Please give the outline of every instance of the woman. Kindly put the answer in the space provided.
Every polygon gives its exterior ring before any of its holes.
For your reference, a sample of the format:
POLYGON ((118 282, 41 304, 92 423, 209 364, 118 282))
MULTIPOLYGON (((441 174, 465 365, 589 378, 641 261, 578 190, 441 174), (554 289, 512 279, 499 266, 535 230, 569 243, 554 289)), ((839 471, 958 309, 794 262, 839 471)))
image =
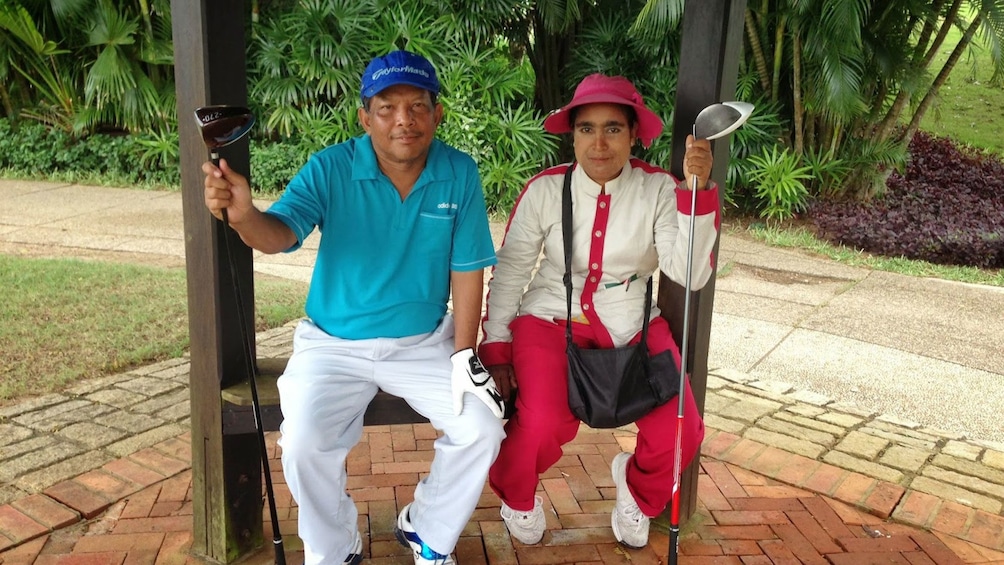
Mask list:
MULTIPOLYGON (((552 167, 531 178, 516 202, 491 280, 479 354, 504 395, 517 386, 516 412, 506 425, 507 436, 489 475, 490 486, 502 500, 501 514, 512 536, 526 544, 538 543, 546 527, 541 498, 535 495, 539 475, 560 459, 563 445, 574 438, 580 425, 568 407, 565 325, 571 323, 574 342, 583 349, 620 347, 640 340, 647 280, 657 268, 679 284, 685 284, 688 222, 695 221, 692 288, 699 289, 709 280, 713 266, 712 249, 717 236, 719 200, 716 186, 708 184, 712 161, 709 142, 688 137, 684 166, 687 183, 679 182, 665 170, 631 157, 631 149, 639 140, 646 148, 663 130, 662 120, 645 106, 639 93, 628 79, 594 74, 581 80, 570 103, 546 117, 543 128, 552 134, 572 133, 576 163, 552 167), (572 279, 574 292, 571 322, 567 320, 560 197, 565 173, 570 165, 573 209, 572 279), (691 198, 696 198, 696 218, 690 218, 691 198), (697 194, 689 190, 696 177, 697 194)), ((626 546, 640 549, 648 543, 649 518, 661 514, 672 496, 678 396, 639 419, 635 454, 618 453, 610 468, 616 485, 616 503, 610 520, 617 541, 626 546)), ((683 466, 692 460, 702 440, 704 429, 689 384, 684 395, 683 466)), ((679 350, 665 321, 653 305, 647 345, 653 355, 670 349, 679 367, 679 350)))

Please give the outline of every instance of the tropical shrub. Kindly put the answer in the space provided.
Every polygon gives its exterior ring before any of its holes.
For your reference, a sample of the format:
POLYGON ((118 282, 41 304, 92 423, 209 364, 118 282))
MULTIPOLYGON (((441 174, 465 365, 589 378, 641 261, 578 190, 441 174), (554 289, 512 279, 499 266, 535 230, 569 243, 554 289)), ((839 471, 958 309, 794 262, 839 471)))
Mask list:
POLYGON ((177 187, 180 181, 175 138, 173 150, 169 141, 158 140, 151 134, 133 135, 93 135, 79 139, 62 130, 50 128, 35 122, 21 122, 16 124, 10 119, 0 119, 0 170, 9 175, 30 178, 52 178, 69 182, 96 183, 117 186, 177 187), (161 148, 161 154, 151 148, 155 145, 161 148))
POLYGON ((0 3, 0 98, 3 102, 0 116, 28 118, 78 136, 110 130, 136 132, 161 130, 171 126, 175 109, 172 37, 169 0, 142 0, 137 3, 100 0, 77 0, 66 2, 36 2, 5 0, 0 3))
POLYGON ((796 213, 804 210, 808 202, 809 192, 804 182, 811 179, 811 167, 802 165, 799 157, 785 148, 781 151, 775 146, 768 151, 750 157, 751 168, 749 172, 750 179, 753 184, 760 205, 759 216, 768 220, 784 220, 792 217, 796 213))
MULTIPOLYGON (((752 155, 762 155, 776 147, 784 128, 778 105, 743 91, 741 80, 736 99, 754 103, 754 111, 743 126, 729 135, 727 140, 730 159, 726 179, 724 198, 727 205, 735 207, 740 213, 755 214, 767 206, 755 189, 752 177, 756 167, 751 159, 752 155)), ((717 142, 716 150, 724 146, 724 142, 717 142)))
POLYGON ((831 241, 885 256, 925 260, 933 263, 966 265, 984 268, 1004 268, 1004 163, 1000 156, 957 145, 947 138, 934 137, 922 131, 915 135, 909 147, 909 159, 903 172, 892 172, 888 180, 886 193, 869 201, 833 200, 818 201, 811 206, 810 215, 819 236, 831 241))
POLYGON ((313 151, 312 145, 298 144, 292 141, 272 142, 251 143, 250 148, 250 179, 252 183, 252 187, 258 195, 275 198, 284 190, 286 185, 307 160, 313 151))

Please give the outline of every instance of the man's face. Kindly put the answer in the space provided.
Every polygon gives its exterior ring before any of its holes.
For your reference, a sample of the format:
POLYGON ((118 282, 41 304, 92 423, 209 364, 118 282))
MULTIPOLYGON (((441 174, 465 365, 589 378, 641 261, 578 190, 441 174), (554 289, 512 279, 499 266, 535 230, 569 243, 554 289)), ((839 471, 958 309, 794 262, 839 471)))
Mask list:
POLYGON ((615 104, 598 103, 585 105, 579 108, 572 128, 574 153, 579 164, 591 179, 601 185, 618 176, 631 155, 631 148, 636 136, 637 126, 629 126, 628 115, 623 107, 615 104))
POLYGON ((433 104, 429 91, 408 85, 395 85, 382 91, 370 99, 369 108, 360 108, 359 119, 364 129, 371 137, 373 146, 380 163, 403 165, 424 164, 429 148, 434 138, 435 131, 442 118, 443 110, 441 104, 433 104))

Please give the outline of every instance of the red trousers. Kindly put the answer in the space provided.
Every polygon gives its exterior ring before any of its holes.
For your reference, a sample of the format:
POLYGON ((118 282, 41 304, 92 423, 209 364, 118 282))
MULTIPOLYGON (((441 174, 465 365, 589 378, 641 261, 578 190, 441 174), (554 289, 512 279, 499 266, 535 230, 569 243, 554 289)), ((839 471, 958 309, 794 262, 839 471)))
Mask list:
MULTIPOLYGON (((489 485, 507 505, 516 510, 527 511, 532 510, 539 475, 549 469, 562 455, 562 447, 576 436, 580 424, 568 408, 567 389, 567 363, 564 325, 530 316, 522 316, 511 322, 513 364, 518 386, 515 415, 505 425, 507 436, 502 443, 500 452, 489 473, 489 485)), ((638 432, 636 450, 627 467, 627 484, 643 514, 652 517, 659 515, 671 500, 674 479, 674 465, 679 395, 637 421, 638 432)), ((682 443, 682 469, 694 458, 704 437, 704 426, 688 383, 686 387, 682 443)), ((652 355, 671 348, 679 366, 679 353, 665 319, 657 318, 650 323, 648 345, 652 355)), ((573 340, 581 348, 597 347, 590 325, 573 323, 573 340)), ((639 333, 631 343, 640 341, 639 333)))

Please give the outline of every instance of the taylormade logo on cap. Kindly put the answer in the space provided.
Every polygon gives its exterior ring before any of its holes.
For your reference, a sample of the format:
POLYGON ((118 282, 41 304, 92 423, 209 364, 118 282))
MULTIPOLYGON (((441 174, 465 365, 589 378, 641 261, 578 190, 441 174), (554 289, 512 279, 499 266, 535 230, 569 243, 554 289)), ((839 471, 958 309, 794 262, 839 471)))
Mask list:
POLYGON ((427 78, 430 76, 428 72, 409 66, 402 67, 395 67, 380 69, 371 75, 371 80, 374 81, 385 75, 396 73, 412 73, 420 75, 427 78))
POLYGON ((363 74, 360 96, 364 100, 373 96, 389 87, 401 84, 406 84, 427 90, 434 94, 438 94, 440 86, 433 66, 428 60, 417 54, 406 51, 395 51, 383 56, 374 58, 369 64, 363 74))

